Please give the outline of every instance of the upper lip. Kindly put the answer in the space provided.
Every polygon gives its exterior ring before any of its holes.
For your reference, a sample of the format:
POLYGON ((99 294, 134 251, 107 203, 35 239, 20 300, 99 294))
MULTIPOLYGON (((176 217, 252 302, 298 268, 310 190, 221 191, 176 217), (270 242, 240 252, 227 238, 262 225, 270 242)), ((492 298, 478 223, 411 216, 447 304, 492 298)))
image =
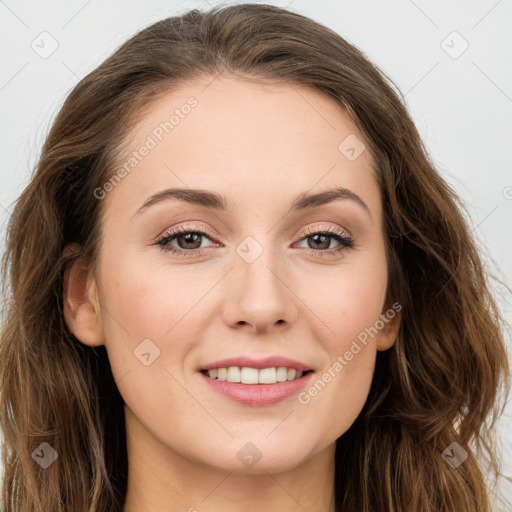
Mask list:
POLYGON ((241 367, 249 367, 257 369, 261 369, 275 367, 285 367, 302 371, 312 370, 311 366, 287 357, 279 356, 270 356, 260 359, 255 359, 245 356, 239 356, 220 360, 210 363, 208 363, 200 368, 200 370, 209 370, 219 368, 226 368, 234 366, 241 367))

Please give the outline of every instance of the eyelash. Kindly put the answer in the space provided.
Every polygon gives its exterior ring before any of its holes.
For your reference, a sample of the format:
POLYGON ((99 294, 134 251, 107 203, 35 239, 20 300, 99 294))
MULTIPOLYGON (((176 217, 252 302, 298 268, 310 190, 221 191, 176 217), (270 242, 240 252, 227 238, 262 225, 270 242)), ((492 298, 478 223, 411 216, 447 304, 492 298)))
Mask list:
MULTIPOLYGON (((342 251, 346 249, 350 249, 355 247, 355 243, 353 238, 334 228, 329 227, 324 229, 310 228, 297 240, 293 243, 299 242, 311 236, 318 234, 333 238, 341 244, 334 249, 324 250, 316 250, 305 247, 305 250, 316 257, 324 257, 335 256, 342 251)), ((166 245, 180 235, 195 233, 204 236, 210 239, 215 238, 215 234, 208 230, 197 229, 185 226, 181 226, 165 234, 154 243, 159 246, 164 252, 183 257, 194 257, 204 249, 199 248, 187 250, 185 249, 178 249, 172 246, 166 245)))

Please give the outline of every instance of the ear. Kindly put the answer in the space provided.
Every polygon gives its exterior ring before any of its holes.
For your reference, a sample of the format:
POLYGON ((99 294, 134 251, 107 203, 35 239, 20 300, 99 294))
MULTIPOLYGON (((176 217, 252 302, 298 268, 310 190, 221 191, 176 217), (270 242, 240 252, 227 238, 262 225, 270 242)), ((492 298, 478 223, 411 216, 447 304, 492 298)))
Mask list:
POLYGON ((395 303, 390 307, 386 307, 384 308, 380 317, 381 321, 384 325, 379 331, 377 338, 377 350, 384 351, 392 347, 397 337, 402 318, 401 311, 402 307, 399 303, 395 303))
MULTIPOLYGON (((98 293, 95 279, 92 274, 83 264, 82 260, 78 259, 68 265, 63 275, 63 301, 65 320, 70 330, 79 341, 90 347, 104 345, 104 335, 98 293)), ((67 245, 63 252, 63 259, 76 252, 74 245, 67 245)))

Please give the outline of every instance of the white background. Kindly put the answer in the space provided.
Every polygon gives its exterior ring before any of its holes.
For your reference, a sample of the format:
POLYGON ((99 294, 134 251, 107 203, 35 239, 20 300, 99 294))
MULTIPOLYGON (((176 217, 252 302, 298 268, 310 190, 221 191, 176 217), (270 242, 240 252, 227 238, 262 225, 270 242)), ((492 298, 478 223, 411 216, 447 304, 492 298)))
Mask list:
MULTIPOLYGON (((405 95, 408 107, 439 171, 465 201, 474 231, 490 269, 503 284, 495 284, 499 303, 507 319, 511 319, 512 241, 510 225, 512 218, 512 66, 512 0, 449 1, 399 0, 388 1, 272 0, 266 2, 305 14, 328 26, 357 46, 389 76, 405 95), (469 48, 458 55, 467 43, 469 48)), ((98 0, 48 0, 44 2, 0 0, 0 34, 2 51, 0 57, 1 155, 0 178, 0 252, 4 249, 5 223, 14 201, 27 183, 47 131, 62 102, 73 86, 135 32, 159 19, 178 14, 194 7, 204 10, 220 3, 213 1, 131 0, 102 2, 98 0), (47 31, 59 43, 56 51, 46 59, 41 58, 30 45, 42 45, 40 33, 47 31)), ((509 404, 500 424, 505 473, 512 476, 512 403, 509 404)), ((500 488, 512 500, 512 481, 502 480, 500 488)))

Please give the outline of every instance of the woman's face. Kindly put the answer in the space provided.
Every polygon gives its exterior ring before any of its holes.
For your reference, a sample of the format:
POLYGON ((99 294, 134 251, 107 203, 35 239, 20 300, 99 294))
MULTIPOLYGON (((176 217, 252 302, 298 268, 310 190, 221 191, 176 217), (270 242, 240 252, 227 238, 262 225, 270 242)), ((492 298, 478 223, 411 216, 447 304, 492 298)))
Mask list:
POLYGON ((105 344, 116 383, 124 400, 128 433, 136 436, 138 445, 157 458, 184 459, 227 470, 246 471, 278 471, 292 468, 323 453, 333 454, 335 440, 351 426, 365 403, 372 380, 376 351, 390 348, 396 336, 399 314, 384 304, 387 276, 380 192, 374 176, 372 157, 356 128, 334 101, 313 90, 284 84, 250 83, 239 78, 210 78, 188 84, 153 103, 132 132, 117 166, 117 177, 95 193, 106 209, 102 220, 103 238, 96 272, 89 282, 89 296, 94 306, 94 320, 84 320, 73 332, 87 345, 105 344), (189 234, 171 234, 178 228, 189 234))

